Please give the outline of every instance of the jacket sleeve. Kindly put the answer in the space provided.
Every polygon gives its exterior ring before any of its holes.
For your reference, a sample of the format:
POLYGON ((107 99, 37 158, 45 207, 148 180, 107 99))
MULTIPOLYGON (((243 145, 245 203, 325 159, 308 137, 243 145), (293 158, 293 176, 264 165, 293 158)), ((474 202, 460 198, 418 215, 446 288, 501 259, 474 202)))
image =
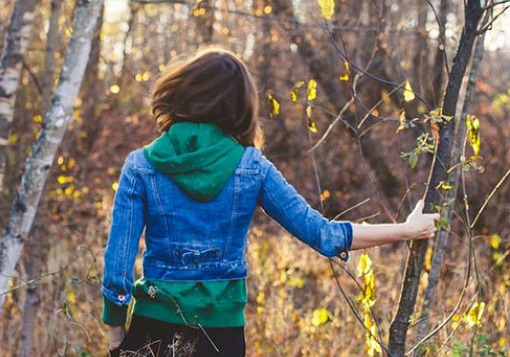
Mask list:
POLYGON ((112 210, 112 218, 109 236, 104 256, 104 271, 102 284, 103 304, 103 322, 110 325, 121 325, 125 322, 127 309, 132 293, 134 264, 138 249, 140 237, 146 224, 147 204, 145 189, 142 181, 133 165, 134 155, 130 154, 127 158, 122 168, 112 210))
POLYGON ((323 255, 327 257, 339 256, 342 260, 347 261, 349 257, 349 251, 352 241, 353 230, 351 222, 330 221, 323 217, 321 213, 311 207, 302 196, 298 194, 294 187, 290 185, 272 163, 263 156, 261 163, 262 182, 258 202, 266 213, 297 238, 323 255))

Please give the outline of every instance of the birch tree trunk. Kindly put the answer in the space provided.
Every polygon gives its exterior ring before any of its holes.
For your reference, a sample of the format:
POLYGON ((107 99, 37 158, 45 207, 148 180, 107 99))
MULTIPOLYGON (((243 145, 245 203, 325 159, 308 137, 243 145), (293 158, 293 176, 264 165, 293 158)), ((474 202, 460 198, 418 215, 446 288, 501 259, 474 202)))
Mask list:
POLYGON ((33 26, 34 12, 35 7, 38 2, 37 0, 18 0, 15 5, 12 15, 10 24, 5 36, 4 45, 0 62, 0 192, 4 191, 4 184, 7 156, 7 148, 9 141, 10 128, 12 123, 14 114, 15 94, 19 84, 23 60, 26 53, 33 26))
POLYGON ((56 151, 63 138, 68 121, 72 118, 73 104, 82 81, 85 68, 88 60, 94 28, 99 15, 103 0, 79 0, 73 23, 73 31, 57 88, 51 107, 45 117, 41 131, 32 148, 32 152, 27 159, 16 198, 13 203, 7 227, 0 243, 0 306, 2 306, 7 292, 8 284, 19 258, 24 242, 27 238, 33 223, 43 188, 53 162, 56 151))
MULTIPOLYGON (((390 328, 389 351, 390 356, 404 356, 405 352, 407 331, 409 326, 410 318, 414 310, 422 267, 428 241, 412 241, 406 264, 404 280, 397 313, 390 328)), ((463 78, 473 51, 473 45, 478 34, 478 25, 484 11, 479 0, 468 0, 465 7, 465 23, 449 77, 445 96, 442 107, 442 116, 455 118, 457 103, 463 78)), ((434 162, 425 199, 425 212, 431 212, 432 206, 441 206, 441 197, 436 188, 441 181, 448 182, 447 172, 450 167, 450 156, 454 138, 455 120, 444 120, 440 125, 439 142, 434 158, 434 162)))
MULTIPOLYGON (((46 231, 41 223, 41 215, 37 215, 34 224, 34 229, 28 239, 24 249, 26 253, 22 255, 22 263, 25 267, 26 275, 25 279, 30 282, 25 290, 25 297, 23 305, 23 317, 21 329, 21 340, 18 347, 18 357, 27 357, 32 356, 37 353, 34 349, 34 335, 37 322, 37 314, 41 300, 39 294, 39 286, 38 277, 40 277, 47 260, 48 246, 49 240, 46 231)), ((51 0, 51 10, 48 29, 46 37, 46 44, 45 61, 41 81, 42 96, 41 105, 41 112, 46 113, 50 106, 53 93, 54 86, 55 64, 56 66, 55 54, 60 45, 59 19, 62 11, 63 0, 51 0)))

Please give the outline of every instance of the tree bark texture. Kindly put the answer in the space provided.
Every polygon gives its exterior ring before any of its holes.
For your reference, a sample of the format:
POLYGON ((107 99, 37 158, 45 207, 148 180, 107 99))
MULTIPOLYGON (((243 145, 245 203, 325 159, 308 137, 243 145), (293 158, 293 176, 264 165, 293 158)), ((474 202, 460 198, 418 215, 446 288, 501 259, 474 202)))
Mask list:
MULTIPOLYGON (((450 161, 457 167, 453 169, 448 182, 453 188, 445 192, 444 200, 447 204, 446 213, 448 223, 452 217, 453 204, 456 198, 459 184, 460 171, 463 169, 460 160, 463 150, 466 134, 467 127, 466 122, 470 107, 470 103, 476 88, 476 80, 480 64, 483 56, 484 48, 484 35, 481 35, 477 40, 469 74, 462 112, 459 118, 457 131, 450 161)), ((423 305, 420 317, 421 321, 417 329, 417 340, 423 339, 430 328, 430 320, 431 310, 435 303, 434 299, 436 290, 440 277, 449 235, 449 229, 441 228, 436 238, 431 268, 429 274, 427 288, 425 292, 423 305)), ((415 357, 424 355, 424 349, 417 349, 414 354, 415 357)))
POLYGON ((47 233, 44 228, 36 223, 35 228, 31 236, 31 240, 27 243, 25 249, 29 250, 24 254, 26 277, 28 282, 23 309, 23 316, 21 336, 18 351, 18 357, 29 357, 37 354, 37 346, 34 346, 34 334, 37 323, 37 313, 41 300, 39 296, 39 284, 38 279, 41 275, 47 256, 48 249, 46 237, 47 233))
MULTIPOLYGON (((404 280, 397 312, 390 328, 389 350, 390 356, 404 356, 405 352, 407 332, 411 316, 415 306, 424 257, 429 241, 412 241, 406 264, 404 280)), ((478 24, 484 11, 479 0, 468 0, 465 9, 465 22, 459 44, 448 79, 448 83, 442 107, 442 115, 449 117, 455 117, 458 98, 463 78, 473 51, 473 45, 478 32, 478 24)), ((425 198, 425 212, 431 212, 432 206, 441 206, 441 196, 436 188, 441 181, 447 182, 447 172, 450 167, 450 156, 454 138, 455 120, 451 119, 440 124, 439 135, 439 141, 434 158, 434 162, 425 198)))
POLYGON ((6 295, 9 281, 13 273, 25 241, 31 229, 43 188, 53 162, 56 151, 62 140, 65 132, 67 123, 72 117, 73 104, 82 81, 89 55, 94 28, 99 15, 103 0, 79 0, 73 23, 73 30, 56 92, 53 98, 51 107, 45 117, 41 131, 33 145, 31 153, 27 159, 17 194, 13 203, 7 227, 0 243, 0 306, 2 305, 6 295))
POLYGON ((4 188, 4 184, 7 156, 7 147, 9 143, 10 128, 12 123, 14 114, 15 94, 19 85, 23 61, 26 53, 33 26, 34 14, 35 7, 38 2, 37 0, 18 0, 15 4, 8 29, 5 36, 4 45, 0 62, 0 193, 4 188))
POLYGON ((440 35, 433 66, 434 70, 433 81, 432 88, 428 97, 429 102, 433 103, 435 108, 438 104, 441 97, 444 79, 446 71, 446 49, 442 39, 445 39, 445 29, 449 7, 449 0, 441 0, 438 15, 439 25, 438 23, 440 35))

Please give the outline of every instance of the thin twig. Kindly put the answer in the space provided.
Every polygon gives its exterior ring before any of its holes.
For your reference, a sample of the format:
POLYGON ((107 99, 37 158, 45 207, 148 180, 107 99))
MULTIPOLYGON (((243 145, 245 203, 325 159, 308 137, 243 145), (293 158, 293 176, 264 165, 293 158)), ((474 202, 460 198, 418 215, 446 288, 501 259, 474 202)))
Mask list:
POLYGON ((348 208, 336 215, 333 219, 334 220, 338 219, 340 217, 348 212, 349 212, 369 202, 370 200, 370 198, 368 198, 360 202, 355 205, 348 208))
POLYGON ((472 229, 477 222, 480 216, 487 206, 489 202, 495 194, 500 187, 501 187, 504 182, 510 175, 510 167, 496 185, 487 198, 473 220, 472 224, 470 226, 472 229))

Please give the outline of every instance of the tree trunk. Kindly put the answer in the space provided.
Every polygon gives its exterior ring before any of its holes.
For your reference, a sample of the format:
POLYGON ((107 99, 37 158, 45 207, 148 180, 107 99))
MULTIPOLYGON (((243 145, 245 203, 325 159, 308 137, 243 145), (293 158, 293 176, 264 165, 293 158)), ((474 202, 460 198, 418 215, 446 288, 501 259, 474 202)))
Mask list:
MULTIPOLYGON (((477 40, 471 65, 466 91, 462 112, 459 118, 458 127, 455 139, 454 147, 452 149, 451 161, 456 168, 452 172, 449 181, 452 188, 445 193, 444 202, 448 203, 446 214, 446 221, 450 221, 452 217, 453 203, 457 195, 460 172, 463 169, 460 160, 463 150, 466 133, 466 119, 469 112, 471 99, 476 89, 476 80, 480 63, 482 59, 484 50, 484 35, 481 35, 477 40)), ((445 253, 448 241, 449 231, 448 229, 441 228, 436 239, 431 268, 429 275, 427 288, 425 292, 423 305, 420 317, 421 321, 417 329, 417 340, 419 341, 424 338, 430 327, 430 320, 431 310, 435 303, 434 299, 437 286, 440 276, 445 253)), ((417 349, 413 356, 423 356, 425 352, 423 349, 417 349)))
POLYGON ((449 6, 449 0, 441 0, 439 11, 438 15, 439 19, 440 34, 433 67, 434 71, 431 92, 428 97, 430 102, 434 104, 434 107, 437 107, 442 94, 443 83, 446 71, 446 50, 445 45, 441 39, 445 39, 445 28, 449 6))
POLYGON ((37 354, 34 345, 34 334, 36 325, 38 308, 41 301, 38 292, 38 280, 44 267, 48 249, 47 245, 47 233, 42 226, 36 224, 30 240, 26 246, 27 251, 25 257, 26 275, 26 280, 29 281, 26 290, 26 294, 23 309, 23 315, 21 339, 18 350, 18 357, 29 357, 37 354))
MULTIPOLYGON (((428 245, 428 241, 413 241, 407 258, 405 275, 397 313, 390 329, 389 350, 391 356, 404 356, 406 344, 406 337, 410 319, 415 305, 424 256, 428 245)), ((472 52, 475 39, 478 34, 478 24, 484 11, 479 0, 468 0, 465 9, 465 23, 449 77, 448 84, 442 107, 442 115, 452 118, 456 116, 456 108, 462 81, 472 52)), ((440 194, 436 188, 441 181, 447 182, 447 172, 450 167, 450 158, 452 145, 454 138, 455 120, 451 119, 440 124, 439 137, 439 142, 434 158, 434 162, 425 199, 425 211, 431 212, 433 206, 440 206, 441 202, 440 194)))
POLYGON ((55 69, 56 62, 55 59, 55 53, 60 44, 60 37, 59 20, 62 10, 63 0, 51 0, 51 13, 49 21, 49 26, 46 38, 46 43, 45 64, 41 81, 42 97, 41 112, 46 113, 50 107, 52 94, 53 94, 55 69))
POLYGON ((195 21, 196 27, 198 34, 198 44, 208 44, 212 43, 213 38, 214 12, 214 0, 203 0, 196 7, 194 11, 195 21))
MULTIPOLYGON (((96 93, 104 93, 104 83, 98 79, 101 44, 101 33, 104 17, 104 5, 97 22, 92 41, 90 56, 85 73, 80 97, 82 98, 82 115, 83 121, 74 132, 75 135, 73 148, 75 148, 75 155, 88 155, 97 139, 102 127, 102 121, 99 116, 101 107, 97 105, 97 100, 96 93)), ((121 73, 126 77, 124 72, 121 73)))
POLYGON ((131 52, 134 44, 133 38, 134 28, 136 24, 137 20, 137 15, 140 8, 139 4, 134 3, 130 2, 129 5, 130 12, 130 16, 127 24, 128 26, 127 30, 124 34, 123 45, 123 53, 121 74, 123 77, 121 78, 126 78, 129 72, 128 69, 128 59, 131 57, 129 52, 131 52), (131 38, 131 42, 128 51, 128 43, 131 38))
POLYGON ((15 94, 19 84, 21 71, 24 57, 26 53, 33 26, 34 12, 35 7, 38 2, 37 0, 18 0, 15 5, 10 24, 5 36, 4 45, 0 62, 0 193, 4 188, 4 184, 7 156, 7 147, 9 143, 10 128, 12 123, 14 114, 15 94))
MULTIPOLYGON (((18 349, 18 357, 28 357, 35 354, 34 347, 34 337, 38 308, 40 301, 37 279, 41 274, 46 262, 48 248, 47 245, 48 241, 43 225, 36 223, 41 221, 40 214, 36 219, 35 227, 25 247, 25 253, 22 258, 24 262, 26 274, 26 280, 34 282, 27 285, 25 298, 23 308, 23 317, 21 329, 21 340, 18 349)), ((55 54, 60 45, 61 36, 60 38, 59 20, 61 13, 63 0, 51 0, 51 14, 49 20, 49 26, 46 38, 46 42, 45 63, 42 75, 41 84, 42 93, 41 112, 46 113, 50 106, 53 93, 55 69, 55 54)))
POLYGON ((80 86, 89 55, 94 28, 99 15, 103 0, 79 0, 73 23, 73 31, 55 95, 50 109, 45 117, 41 131, 32 148, 32 152, 27 159, 17 194, 12 206, 11 212, 7 227, 0 243, 0 306, 3 305, 9 281, 13 273, 25 241, 31 229, 45 182, 54 159, 55 153, 63 138, 67 123, 72 117, 73 104, 80 86))

